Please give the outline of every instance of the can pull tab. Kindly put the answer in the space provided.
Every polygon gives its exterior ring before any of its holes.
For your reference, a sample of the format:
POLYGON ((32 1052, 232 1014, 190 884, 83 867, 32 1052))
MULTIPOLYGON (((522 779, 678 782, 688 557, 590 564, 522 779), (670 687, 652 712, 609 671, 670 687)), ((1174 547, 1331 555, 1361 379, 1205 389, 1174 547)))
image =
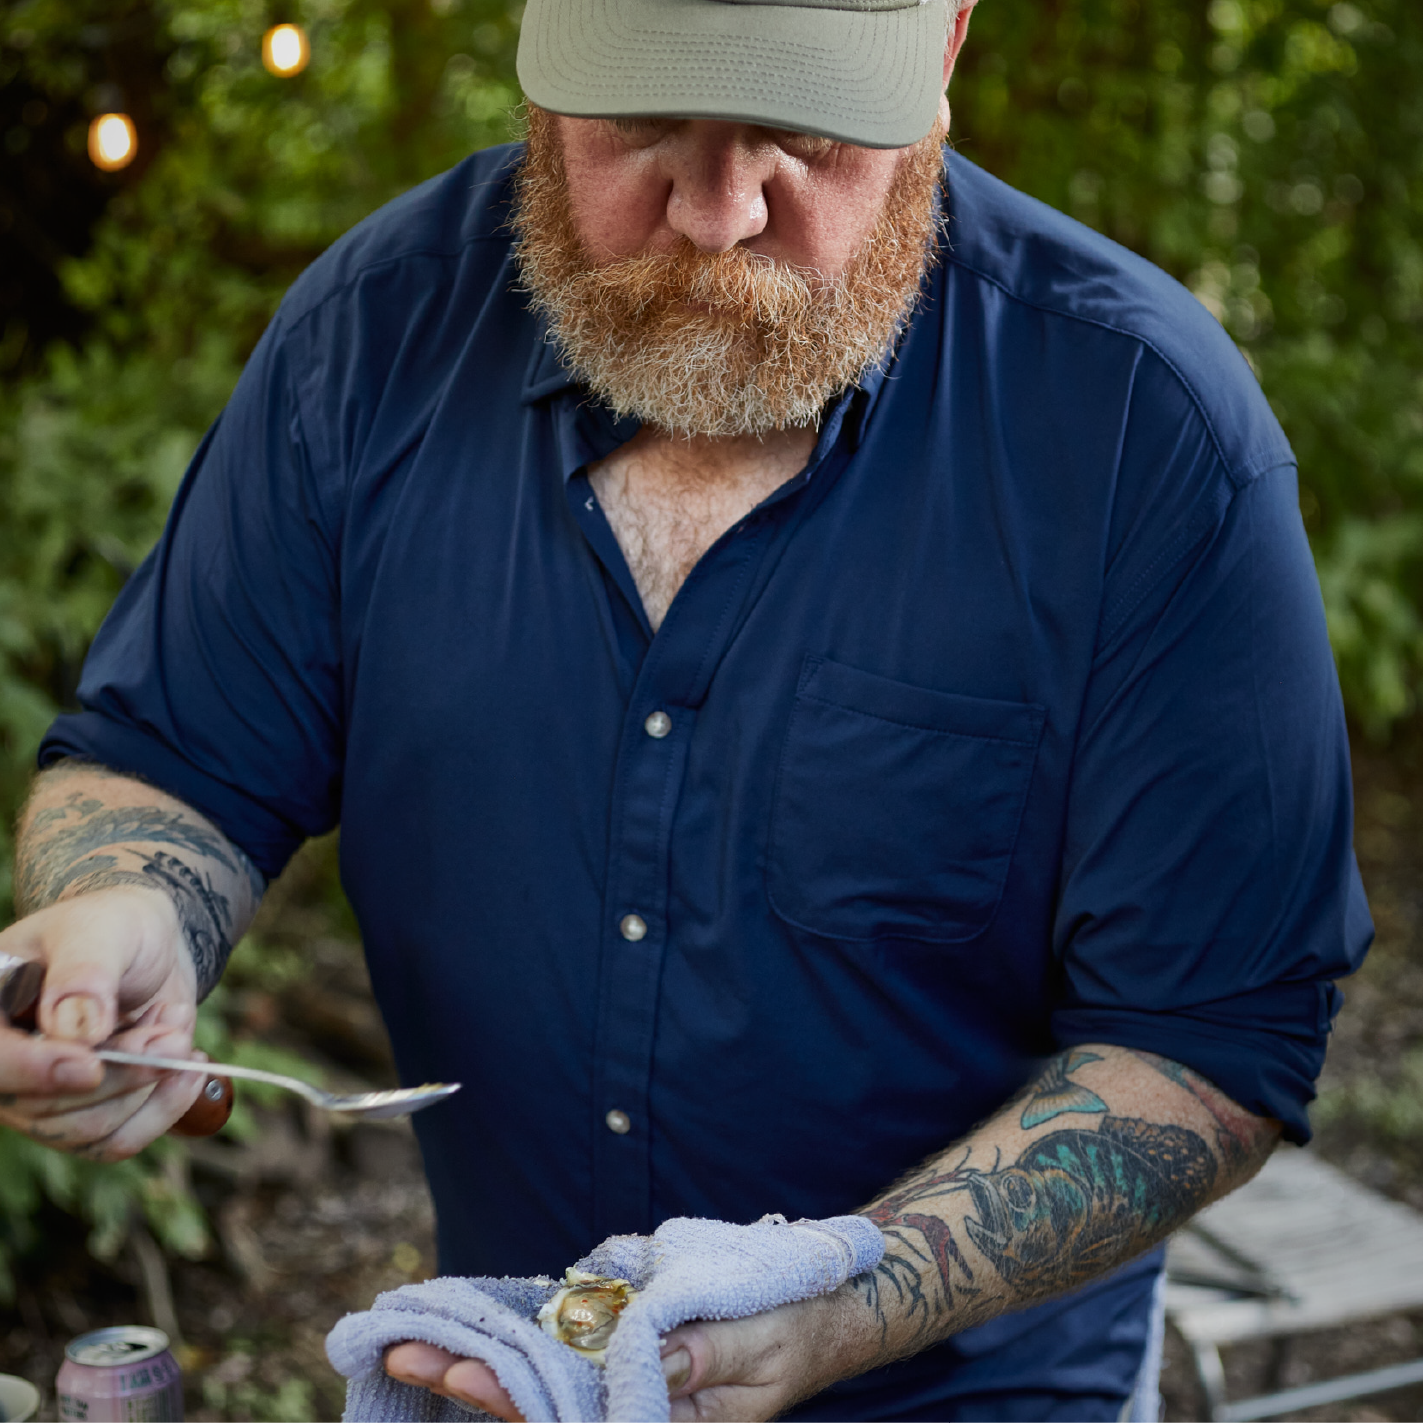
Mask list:
MULTIPOLYGON (((44 978, 44 966, 37 962, 0 952, 0 1011, 12 1026, 31 1032, 37 1031, 36 1013, 44 978)), ((231 1080, 213 1075, 206 1078, 196 1101, 169 1129, 171 1134, 194 1137, 211 1135, 220 1130, 230 1116, 234 1100, 234 1091, 231 1080)))

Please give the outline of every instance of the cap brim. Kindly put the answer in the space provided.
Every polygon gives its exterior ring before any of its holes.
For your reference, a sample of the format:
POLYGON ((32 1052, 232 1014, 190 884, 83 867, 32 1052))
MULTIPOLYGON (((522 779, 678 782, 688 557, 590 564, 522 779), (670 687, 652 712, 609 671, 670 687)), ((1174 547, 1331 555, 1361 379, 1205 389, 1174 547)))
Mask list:
POLYGON ((723 3, 719 0, 527 0, 518 49, 518 76, 528 99, 551 112, 581 117, 662 116, 740 121, 807 132, 866 147, 899 148, 913 144, 930 132, 941 94, 946 10, 937 0, 900 9, 872 11, 763 3, 723 3))

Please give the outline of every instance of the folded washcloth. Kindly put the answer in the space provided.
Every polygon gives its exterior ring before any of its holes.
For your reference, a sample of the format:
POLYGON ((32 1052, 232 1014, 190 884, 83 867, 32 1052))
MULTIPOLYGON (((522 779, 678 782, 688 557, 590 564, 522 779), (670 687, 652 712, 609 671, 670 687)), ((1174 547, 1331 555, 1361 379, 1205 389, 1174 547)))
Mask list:
POLYGON ((345 1316, 328 1335, 327 1353, 336 1369, 349 1378, 346 1420, 414 1420, 442 1423, 487 1416, 424 1390, 389 1380, 380 1365, 384 1350, 394 1342, 419 1339, 488 1364, 529 1423, 590 1423, 607 1418, 624 1423, 666 1423, 670 1409, 660 1361, 661 1337, 684 1321, 740 1318, 829 1292, 878 1263, 885 1245, 879 1229, 862 1215, 788 1224, 782 1216, 769 1216, 747 1227, 697 1218, 666 1221, 652 1236, 613 1236, 576 1264, 581 1271, 626 1279, 640 1292, 622 1314, 603 1370, 542 1331, 532 1318, 562 1284, 548 1279, 441 1279, 382 1294, 370 1312, 345 1316))
POLYGON ((577 1268, 627 1279, 641 1292, 623 1312, 606 1354, 606 1416, 624 1423, 662 1423, 669 1418, 668 1396, 660 1361, 660 1337, 684 1321, 736 1319, 830 1292, 850 1278, 874 1268, 884 1254, 885 1242, 880 1230, 864 1216, 848 1216, 789 1224, 780 1216, 768 1216, 753 1225, 737 1226, 717 1221, 685 1218, 666 1221, 651 1237, 613 1237, 592 1252, 577 1268))
POLYGON ((600 1369, 545 1333, 532 1321, 538 1310, 562 1285, 547 1279, 441 1278, 378 1295, 371 1311, 344 1316, 329 1333, 325 1347, 333 1367, 349 1379, 345 1420, 409 1420, 413 1423, 454 1423, 491 1416, 419 1387, 399 1383, 383 1372, 384 1349, 400 1341, 420 1340, 490 1365, 527 1420, 578 1420, 603 1418, 603 1382, 600 1369))

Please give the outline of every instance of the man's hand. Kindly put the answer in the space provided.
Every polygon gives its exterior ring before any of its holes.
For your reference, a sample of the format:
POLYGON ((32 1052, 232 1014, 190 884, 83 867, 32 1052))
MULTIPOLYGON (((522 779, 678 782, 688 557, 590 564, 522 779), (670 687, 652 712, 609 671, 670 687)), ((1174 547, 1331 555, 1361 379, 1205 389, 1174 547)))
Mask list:
MULTIPOLYGON (((831 1294, 738 1321, 689 1323, 669 1333, 661 1353, 675 1420, 767 1420, 834 1382, 923 1350, 958 1330, 1074 1289, 1153 1246, 1203 1206, 1247 1180, 1275 1147, 1280 1124, 1251 1114, 1190 1068, 1145 1052, 1093 1043, 1063 1052, 1010 1103, 954 1146, 917 1167, 863 1212, 881 1228, 888 1246, 880 1263, 831 1294)), ((429 1387, 510 1420, 519 1416, 489 1368, 423 1344, 400 1344, 387 1352, 386 1371, 402 1381, 429 1387)))
POLYGON ((820 1298, 789 1304, 742 1320, 689 1323, 669 1332, 662 1351, 664 1375, 668 1382, 672 1420, 769 1420, 841 1377, 839 1341, 851 1319, 844 1289, 820 1298))
MULTIPOLYGON (((662 1346, 663 1372, 667 1380, 673 1420, 731 1420, 742 1423, 771 1419, 836 1379, 834 1341, 847 1322, 849 1300, 838 1292, 820 1299, 787 1305, 742 1320, 688 1323, 670 1332, 662 1346)), ((522 1417, 490 1368, 474 1359, 463 1359, 426 1343, 411 1342, 393 1346, 386 1352, 386 1373, 400 1381, 429 1389, 517 1423, 522 1417)))
POLYGON ((122 887, 96 891, 50 905, 0 933, 0 952, 43 963, 47 972, 37 1015, 38 1036, 0 1022, 0 1122, 47 1144, 108 1161, 130 1156, 168 1129, 192 1104, 202 1085, 202 1076, 106 1066, 90 1050, 101 1042, 127 1051, 191 1057, 197 982, 172 903, 151 889, 122 887))
POLYGON ((109 1160, 131 1156, 169 1128, 193 1104, 202 1086, 202 1075, 105 1066, 91 1051, 98 1044, 180 1058, 190 1058, 197 1003, 218 979, 231 945, 251 921, 264 885, 242 852, 191 807, 138 780, 86 763, 67 763, 41 774, 20 822, 15 898, 24 917, 0 935, 0 952, 45 965, 36 1036, 0 1020, 0 1122, 55 1147, 109 1160))

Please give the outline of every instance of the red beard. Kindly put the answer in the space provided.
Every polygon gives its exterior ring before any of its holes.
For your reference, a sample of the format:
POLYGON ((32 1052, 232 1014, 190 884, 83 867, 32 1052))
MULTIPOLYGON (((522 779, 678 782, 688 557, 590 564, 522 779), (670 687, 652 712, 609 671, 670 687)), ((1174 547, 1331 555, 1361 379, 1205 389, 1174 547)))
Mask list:
POLYGON ((887 356, 916 303, 936 246, 942 133, 939 127, 903 155, 878 222, 840 277, 831 280, 736 247, 726 253, 706 254, 684 238, 672 252, 592 264, 576 233, 554 117, 530 104, 527 155, 520 175, 514 223, 523 288, 546 319, 570 369, 614 410, 672 434, 721 436, 752 435, 817 424, 823 406, 887 356))

